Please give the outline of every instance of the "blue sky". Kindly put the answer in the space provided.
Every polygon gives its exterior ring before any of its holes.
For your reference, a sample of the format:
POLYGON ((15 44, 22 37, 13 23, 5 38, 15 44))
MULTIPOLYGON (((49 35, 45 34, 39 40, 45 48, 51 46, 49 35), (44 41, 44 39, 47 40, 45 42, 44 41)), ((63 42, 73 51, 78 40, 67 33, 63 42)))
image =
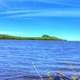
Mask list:
POLYGON ((54 35, 64 39, 71 40, 80 40, 80 1, 78 0, 0 0, 0 33, 5 34, 9 34, 21 36, 40 36, 44 34, 54 35))

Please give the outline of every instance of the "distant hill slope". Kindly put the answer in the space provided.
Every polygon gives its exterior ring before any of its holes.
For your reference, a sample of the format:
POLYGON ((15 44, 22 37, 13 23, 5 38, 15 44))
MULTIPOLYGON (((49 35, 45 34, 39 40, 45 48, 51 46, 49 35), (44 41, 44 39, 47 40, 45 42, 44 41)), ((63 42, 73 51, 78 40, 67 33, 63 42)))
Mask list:
POLYGON ((9 39, 16 40, 63 40, 59 38, 54 36, 44 35, 40 37, 23 37, 15 36, 4 34, 0 34, 0 39, 4 39, 5 40, 9 39))

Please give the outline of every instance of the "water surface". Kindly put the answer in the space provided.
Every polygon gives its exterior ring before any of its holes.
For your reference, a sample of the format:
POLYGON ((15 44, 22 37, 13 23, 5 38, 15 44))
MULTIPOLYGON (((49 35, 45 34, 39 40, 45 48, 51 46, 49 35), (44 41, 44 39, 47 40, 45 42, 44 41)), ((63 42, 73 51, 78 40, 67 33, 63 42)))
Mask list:
POLYGON ((24 79, 21 77, 25 76, 23 77, 34 75, 34 76, 47 75, 48 71, 50 71, 52 75, 53 74, 57 71, 59 70, 65 75, 70 74, 70 75, 74 73, 78 75, 80 74, 80 42, 74 41, 76 42, 68 41, 53 41, 49 40, 51 41, 39 40, 0 40, 0 80, 26 80, 24 77, 24 79))

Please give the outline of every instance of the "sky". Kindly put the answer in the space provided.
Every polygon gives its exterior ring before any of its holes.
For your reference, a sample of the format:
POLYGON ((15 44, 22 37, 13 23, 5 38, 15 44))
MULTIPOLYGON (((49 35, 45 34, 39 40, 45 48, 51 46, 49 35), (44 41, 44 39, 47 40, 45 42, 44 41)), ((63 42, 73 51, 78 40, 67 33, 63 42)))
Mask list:
POLYGON ((78 0, 0 0, 0 34, 7 34, 21 36, 40 36, 44 34, 46 34, 59 37, 60 38, 70 40, 76 40, 80 41, 80 1, 78 0))

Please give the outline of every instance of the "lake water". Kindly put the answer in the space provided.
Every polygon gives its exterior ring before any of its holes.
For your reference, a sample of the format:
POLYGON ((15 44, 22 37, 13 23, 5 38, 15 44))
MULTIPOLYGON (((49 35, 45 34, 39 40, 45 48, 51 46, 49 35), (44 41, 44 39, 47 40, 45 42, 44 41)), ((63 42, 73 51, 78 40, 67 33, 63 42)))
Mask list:
POLYGON ((78 75, 80 74, 80 42, 74 41, 76 42, 72 41, 74 42, 68 41, 53 41, 37 40, 0 40, 0 80, 29 80, 22 77, 25 76, 23 77, 34 75, 38 76, 47 75, 49 70, 50 71, 52 75, 53 74, 57 71, 61 71, 64 75, 70 75, 74 73, 78 75))

